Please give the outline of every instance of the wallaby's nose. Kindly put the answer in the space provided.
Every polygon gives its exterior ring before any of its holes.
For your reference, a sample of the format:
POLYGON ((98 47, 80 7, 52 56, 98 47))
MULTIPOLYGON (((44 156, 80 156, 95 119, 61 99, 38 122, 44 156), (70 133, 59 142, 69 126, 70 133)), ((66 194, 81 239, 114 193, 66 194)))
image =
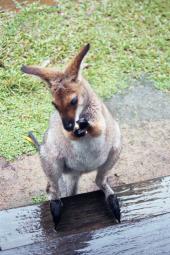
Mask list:
POLYGON ((72 120, 62 119, 63 125, 65 129, 65 130, 69 131, 73 131, 75 123, 74 120, 72 120))

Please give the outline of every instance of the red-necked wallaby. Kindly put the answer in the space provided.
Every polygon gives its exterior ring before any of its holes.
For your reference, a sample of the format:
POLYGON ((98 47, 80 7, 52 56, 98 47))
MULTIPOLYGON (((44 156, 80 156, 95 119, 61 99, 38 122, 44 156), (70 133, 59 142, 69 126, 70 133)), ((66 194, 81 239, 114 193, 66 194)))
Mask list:
POLYGON ((28 74, 39 76, 47 83, 51 91, 53 99, 53 104, 56 109, 50 118, 49 127, 44 136, 43 143, 39 146, 34 137, 35 142, 39 148, 40 157, 43 169, 48 179, 47 192, 50 198, 50 207, 54 222, 57 224, 60 218, 62 204, 60 200, 60 195, 59 180, 66 174, 69 178, 69 183, 67 189, 68 195, 72 195, 76 193, 78 181, 81 174, 86 173, 90 171, 97 170, 96 181, 97 186, 103 190, 107 201, 112 211, 114 217, 120 222, 120 209, 117 197, 107 181, 107 175, 109 170, 113 167, 119 156, 121 148, 121 135, 118 124, 113 118, 103 102, 97 96, 90 86, 88 82, 84 79, 80 73, 80 66, 83 59, 89 49, 90 45, 88 43, 76 56, 63 72, 60 72, 55 69, 32 66, 23 66, 22 71, 28 74))

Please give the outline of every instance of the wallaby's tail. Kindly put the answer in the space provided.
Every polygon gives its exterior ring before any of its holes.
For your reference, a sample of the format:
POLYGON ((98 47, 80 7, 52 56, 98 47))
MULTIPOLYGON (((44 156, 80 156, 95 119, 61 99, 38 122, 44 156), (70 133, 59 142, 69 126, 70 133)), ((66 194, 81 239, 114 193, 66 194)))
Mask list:
POLYGON ((28 136, 32 141, 32 142, 35 146, 38 152, 40 149, 40 145, 38 141, 31 131, 29 133, 28 131, 28 136))

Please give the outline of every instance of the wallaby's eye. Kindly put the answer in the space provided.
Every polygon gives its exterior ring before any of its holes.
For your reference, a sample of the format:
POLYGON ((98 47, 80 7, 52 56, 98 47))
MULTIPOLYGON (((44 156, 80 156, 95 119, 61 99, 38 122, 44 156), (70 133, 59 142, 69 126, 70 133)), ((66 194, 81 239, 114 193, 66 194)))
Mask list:
POLYGON ((70 104, 73 106, 76 106, 78 102, 78 97, 76 96, 71 100, 70 104))

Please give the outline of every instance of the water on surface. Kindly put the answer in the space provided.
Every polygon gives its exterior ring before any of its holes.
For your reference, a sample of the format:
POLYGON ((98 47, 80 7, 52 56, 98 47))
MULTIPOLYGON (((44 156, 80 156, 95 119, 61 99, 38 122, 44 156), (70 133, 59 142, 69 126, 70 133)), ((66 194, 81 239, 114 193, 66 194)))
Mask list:
POLYGON ((86 237, 84 234, 84 247, 78 248, 75 254, 77 255, 81 254, 82 255, 94 255, 92 254, 99 255, 103 254, 112 255, 120 254, 123 255, 134 255, 138 254, 143 255, 148 254, 146 255, 161 254, 169 254, 169 237, 170 237, 168 229, 170 225, 169 218, 170 218, 169 214, 165 214, 165 215, 154 218, 150 220, 146 219, 140 222, 136 222, 133 224, 129 224, 119 225, 117 228, 109 227, 105 229, 99 230, 93 232, 89 238, 89 233, 86 237))
MULTIPOLYGON (((53 224, 49 209, 48 203, 2 211, 0 213, 0 247, 5 250, 28 245, 32 245, 36 243, 50 242, 50 240, 55 240, 53 245, 57 246, 57 241, 64 242, 60 250, 65 249, 64 245, 66 242, 73 251, 77 250, 77 253, 57 253, 60 254, 97 254, 103 254, 112 255, 111 251, 113 247, 118 252, 114 254, 142 254, 140 253, 123 253, 122 248, 123 247, 127 248, 124 241, 124 237, 129 235, 130 237, 132 248, 133 246, 133 240, 137 235, 136 244, 140 247, 142 246, 139 245, 142 240, 142 232, 143 230, 149 237, 154 231, 156 240, 159 240, 159 230, 162 234, 162 239, 168 231, 168 241, 170 237, 169 227, 170 223, 170 196, 170 177, 162 178, 153 180, 143 183, 133 184, 117 188, 116 192, 121 200, 122 224, 116 226, 112 225, 108 227, 108 221, 102 212, 96 212, 97 222, 101 222, 95 225, 94 218, 89 215, 89 220, 80 219, 80 210, 76 210, 75 205, 72 200, 69 205, 69 200, 62 202, 67 206, 65 217, 64 215, 58 232, 53 231, 53 224), (156 216, 157 216, 162 214, 167 215, 167 222, 164 222, 161 226, 161 219, 158 225, 156 216), (70 229, 72 232, 72 226, 75 232, 70 234, 70 229), (145 223, 149 225, 145 229, 145 223), (104 253, 99 253, 101 249, 104 253), (73 203, 70 211, 71 202, 73 203), (142 218, 145 222, 143 224, 142 218), (142 222, 138 224, 139 220, 142 222), (70 213, 74 210, 73 214, 70 213), (142 225, 144 227, 142 231, 142 225), (62 240, 63 237, 65 241, 62 240)), ((82 198, 82 194, 78 203, 82 210, 85 216, 91 209, 94 213, 94 204, 98 203, 93 194, 92 194, 82 198), (87 206, 84 199, 91 199, 91 202, 87 206)), ((42 246, 45 251, 30 254, 52 254, 46 252, 46 246, 42 246)), ((153 241, 152 235, 150 241, 155 245, 157 245, 157 241, 153 241)), ((148 245, 149 239, 144 242, 148 245)))
MULTIPOLYGON (((18 7, 17 9, 15 2, 11 0, 0 0, 0 9, 4 10, 17 11, 18 11, 18 7)), ((50 5, 54 5, 56 4, 55 0, 40 0, 39 2, 42 4, 50 5)), ((36 0, 17 0, 18 3, 23 5, 24 4, 30 3, 37 2, 36 0)))

